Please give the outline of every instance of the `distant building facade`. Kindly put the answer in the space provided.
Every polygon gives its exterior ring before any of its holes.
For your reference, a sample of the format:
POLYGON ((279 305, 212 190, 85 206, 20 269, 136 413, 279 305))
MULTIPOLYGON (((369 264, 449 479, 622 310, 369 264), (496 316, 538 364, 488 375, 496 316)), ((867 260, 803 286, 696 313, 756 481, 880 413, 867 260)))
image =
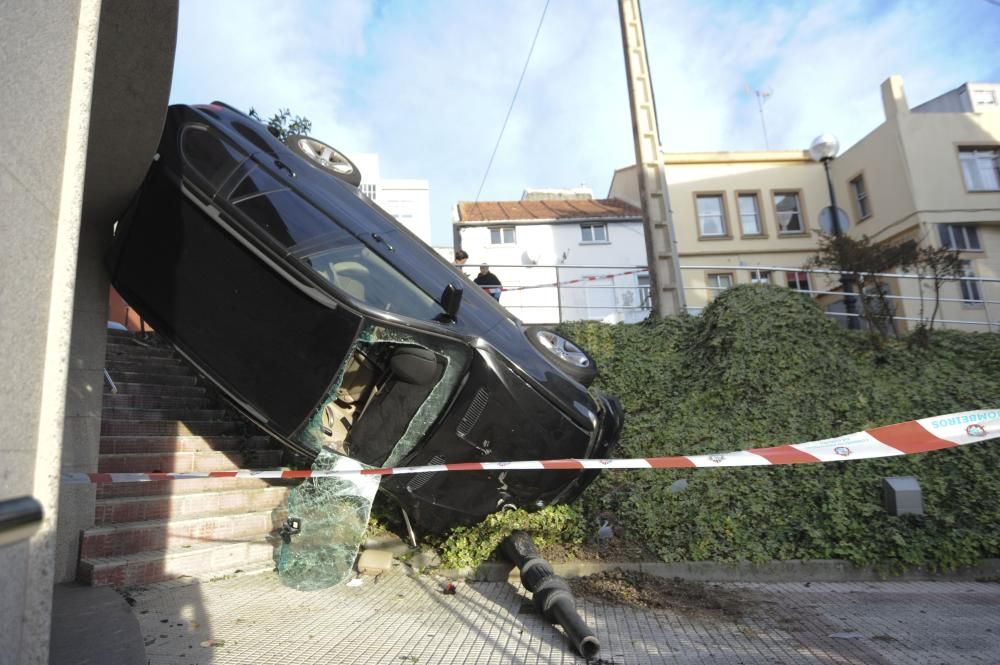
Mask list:
POLYGON ((645 254, 641 212, 637 207, 614 199, 593 199, 588 190, 585 197, 537 198, 527 190, 522 201, 459 202, 455 209, 453 222, 458 246, 470 255, 465 271, 474 277, 482 263, 488 263, 505 287, 500 302, 527 323, 546 323, 576 319, 596 319, 610 322, 642 320, 647 315, 642 303, 648 303, 648 274, 643 268, 645 254))
MULTIPOLYGON (((881 85, 885 121, 831 162, 831 172, 837 204, 846 214, 850 236, 948 246, 960 250, 967 277, 1000 277, 1000 104, 1000 84, 966 84, 910 110, 900 78, 894 76, 881 85)), ((697 312, 721 289, 742 282, 769 282, 793 288, 836 289, 836 283, 825 279, 822 285, 806 273, 767 271, 766 266, 799 267, 815 253, 820 237, 820 211, 831 205, 823 165, 813 162, 803 150, 736 153, 665 153, 664 158, 688 308, 697 312)), ((963 327, 970 330, 1000 330, 1000 306, 986 301, 1000 299, 1000 286, 972 280, 946 285, 941 319, 977 322, 963 327)), ((608 196, 639 205, 635 166, 615 172, 608 196)), ((894 280, 888 284, 894 295, 918 299, 921 291, 915 280, 894 280)), ((898 316, 918 317, 918 300, 896 300, 898 316)))

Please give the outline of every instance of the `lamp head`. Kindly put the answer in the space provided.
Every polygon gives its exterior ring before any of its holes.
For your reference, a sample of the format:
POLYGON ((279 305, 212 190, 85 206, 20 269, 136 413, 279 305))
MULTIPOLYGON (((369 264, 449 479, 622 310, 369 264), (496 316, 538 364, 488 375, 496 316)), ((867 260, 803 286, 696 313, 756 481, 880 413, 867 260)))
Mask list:
POLYGON ((839 142, 837 138, 831 134, 822 134, 814 139, 809 148, 810 157, 815 161, 820 162, 832 159, 836 156, 839 150, 839 142))

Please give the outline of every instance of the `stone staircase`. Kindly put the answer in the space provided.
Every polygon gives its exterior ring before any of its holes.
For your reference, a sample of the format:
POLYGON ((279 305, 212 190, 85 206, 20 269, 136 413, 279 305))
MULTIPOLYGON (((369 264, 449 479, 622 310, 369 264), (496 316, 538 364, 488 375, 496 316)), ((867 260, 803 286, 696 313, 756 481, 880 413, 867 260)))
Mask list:
MULTIPOLYGON (((82 532, 78 580, 89 585, 135 586, 186 576, 204 579, 249 570, 273 567, 273 531, 283 522, 288 491, 295 481, 224 478, 98 485, 94 527, 82 532)), ((117 387, 116 395, 105 384, 98 472, 172 472, 244 469, 281 467, 284 448, 228 407, 172 348, 131 334, 108 330, 106 367, 117 387)))

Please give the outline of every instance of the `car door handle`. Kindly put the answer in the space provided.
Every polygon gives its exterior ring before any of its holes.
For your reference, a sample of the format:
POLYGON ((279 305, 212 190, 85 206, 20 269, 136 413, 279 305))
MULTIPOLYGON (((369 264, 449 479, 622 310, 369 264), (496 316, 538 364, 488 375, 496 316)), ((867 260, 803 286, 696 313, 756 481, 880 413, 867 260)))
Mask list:
POLYGON ((274 163, 275 167, 279 169, 279 170, 283 170, 287 172, 291 177, 295 177, 295 172, 287 165, 283 161, 275 159, 274 163))

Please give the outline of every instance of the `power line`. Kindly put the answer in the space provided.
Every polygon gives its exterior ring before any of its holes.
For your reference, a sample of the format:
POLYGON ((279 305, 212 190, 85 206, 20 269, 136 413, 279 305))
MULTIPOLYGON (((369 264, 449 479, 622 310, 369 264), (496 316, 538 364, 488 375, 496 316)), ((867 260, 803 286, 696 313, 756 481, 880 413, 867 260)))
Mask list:
POLYGON ((502 138, 521 86, 540 32, 550 0, 546 0, 538 25, 523 68, 502 126, 495 146, 490 158, 476 196, 475 203, 478 204, 480 196, 484 186, 502 138))

